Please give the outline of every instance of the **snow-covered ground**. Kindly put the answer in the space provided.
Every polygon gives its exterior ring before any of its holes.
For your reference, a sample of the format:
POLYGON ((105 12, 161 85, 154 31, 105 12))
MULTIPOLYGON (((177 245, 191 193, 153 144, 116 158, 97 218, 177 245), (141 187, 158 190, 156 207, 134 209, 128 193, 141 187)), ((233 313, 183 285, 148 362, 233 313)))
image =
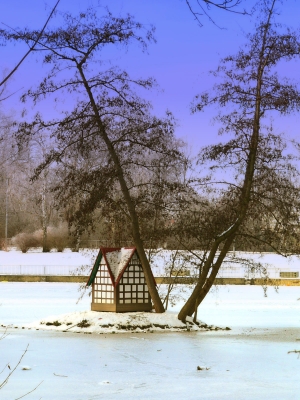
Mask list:
MULTIPOLYGON (((288 353, 294 350, 300 350, 300 287, 279 287, 279 294, 269 287, 268 297, 264 297, 262 288, 255 286, 222 286, 210 293, 199 310, 199 319, 209 324, 232 327, 231 331, 203 331, 151 333, 137 332, 118 334, 91 334, 22 329, 25 324, 45 320, 52 315, 51 319, 58 319, 62 314, 84 312, 88 315, 90 298, 86 297, 77 305, 78 285, 62 283, 0 283, 0 325, 12 324, 19 327, 9 329, 9 335, 0 341, 0 371, 5 368, 0 377, 0 383, 9 371, 6 363, 13 367, 29 343, 29 348, 22 361, 6 386, 0 390, 0 398, 6 400, 14 399, 30 391, 41 382, 40 386, 26 398, 49 400, 143 399, 260 400, 298 400, 300 396, 300 360, 297 353, 288 353), (31 369, 22 370, 25 365, 31 369)), ((182 304, 177 304, 171 311, 175 315, 182 304)))
MULTIPOLYGON (((99 250, 86 249, 82 249, 77 253, 67 249, 60 253, 53 251, 49 253, 42 253, 40 249, 32 249, 24 254, 12 247, 9 252, 0 251, 0 274, 45 275, 64 275, 77 274, 88 275, 92 267, 97 254, 99 250), (85 267, 79 271, 81 266, 85 267)), ((223 278, 259 278, 264 276, 264 266, 266 269, 267 274, 270 278, 281 279, 280 273, 284 272, 295 273, 295 279, 299 279, 300 269, 300 260, 299 256, 284 257, 273 253, 262 253, 230 252, 226 258, 223 266, 219 272, 218 277, 223 278), (243 260, 247 260, 257 265, 252 270, 243 264, 243 260), (259 263, 262 268, 258 268, 259 263)), ((165 276, 165 270, 173 266, 179 270, 182 268, 188 271, 192 276, 197 275, 197 271, 199 260, 193 257, 185 251, 176 252, 171 250, 165 250, 161 249, 151 256, 151 266, 155 276, 165 276)))
POLYGON ((29 250, 26 254, 19 251, 12 247, 9 252, 0 251, 0 274, 45 275, 69 275, 77 271, 82 267, 86 266, 82 272, 83 275, 89 275, 89 266, 91 270, 95 258, 98 252, 97 250, 82 250, 79 252, 72 252, 71 250, 67 249, 62 252, 58 252, 42 253, 41 249, 35 249, 29 250))

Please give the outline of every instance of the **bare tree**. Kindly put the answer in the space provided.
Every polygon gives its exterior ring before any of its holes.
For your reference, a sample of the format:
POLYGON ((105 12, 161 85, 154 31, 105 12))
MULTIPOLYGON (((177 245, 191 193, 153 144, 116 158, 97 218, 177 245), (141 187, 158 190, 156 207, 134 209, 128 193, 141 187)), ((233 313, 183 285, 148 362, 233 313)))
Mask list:
MULTIPOLYGON (((126 46, 133 42, 137 42, 145 49, 149 41, 153 40, 153 28, 140 35, 143 27, 130 16, 123 18, 115 18, 108 12, 100 19, 92 8, 76 17, 64 13, 64 27, 51 31, 44 31, 40 37, 40 32, 27 30, 21 32, 5 33, 5 39, 20 41, 37 42, 36 51, 43 50, 44 62, 52 65, 52 70, 36 90, 31 90, 22 97, 24 101, 29 97, 36 101, 45 96, 60 92, 76 94, 80 99, 72 112, 66 113, 65 119, 47 124, 38 116, 34 124, 36 130, 49 128, 65 147, 51 153, 47 162, 41 166, 41 170, 51 161, 60 161, 71 145, 78 148, 83 155, 94 142, 97 148, 106 152, 107 165, 100 165, 102 172, 116 178, 126 206, 126 213, 129 215, 133 239, 143 266, 148 286, 157 312, 163 312, 164 308, 154 285, 148 260, 145 253, 141 236, 139 220, 135 202, 130 191, 131 183, 125 167, 130 161, 129 156, 134 154, 133 148, 140 152, 147 148, 154 152, 165 154, 169 152, 165 145, 167 137, 171 138, 173 134, 173 121, 170 115, 163 120, 151 116, 150 105, 134 93, 133 86, 149 90, 154 84, 153 79, 131 79, 127 73, 111 67, 103 71, 93 67, 93 62, 101 60, 101 50, 110 45, 126 46), (70 74, 66 79, 58 80, 59 71, 68 70, 70 74)), ((26 137, 29 127, 24 124, 22 138, 26 137)), ((108 182, 102 181, 106 190, 108 182)))
POLYGON ((299 175, 297 168, 287 150, 283 135, 276 135, 271 124, 266 119, 269 114, 278 113, 284 115, 300 108, 300 90, 285 78, 280 79, 276 71, 277 63, 291 60, 299 57, 300 45, 298 34, 289 30, 284 30, 274 23, 276 0, 261 2, 260 14, 262 18, 254 34, 248 36, 248 44, 234 56, 230 56, 224 59, 215 74, 221 83, 217 84, 213 94, 206 93, 196 98, 193 110, 198 111, 211 104, 218 104, 221 110, 218 119, 223 125, 220 134, 232 134, 231 140, 204 148, 200 154, 198 162, 205 169, 209 168, 210 174, 197 182, 206 189, 215 204, 215 214, 212 218, 211 230, 206 243, 208 251, 202 266, 200 275, 194 290, 179 314, 179 319, 183 320, 194 313, 210 289, 225 258, 235 239, 242 237, 271 244, 278 253, 285 253, 289 251, 289 244, 280 247, 280 239, 289 231, 298 236, 297 227, 300 210, 298 181, 299 175), (252 220, 260 221, 264 232, 256 232, 252 220), (227 114, 222 111, 231 108, 231 112, 227 114))

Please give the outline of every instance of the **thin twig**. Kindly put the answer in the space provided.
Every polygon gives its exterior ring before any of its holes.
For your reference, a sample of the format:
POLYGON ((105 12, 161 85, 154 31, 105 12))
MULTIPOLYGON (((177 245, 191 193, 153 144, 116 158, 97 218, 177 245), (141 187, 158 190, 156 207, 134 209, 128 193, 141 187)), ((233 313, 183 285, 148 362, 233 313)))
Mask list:
POLYGON ((0 376, 4 371, 8 366, 10 369, 9 364, 8 362, 0 372, 0 376))
POLYGON ((19 62, 16 66, 0 83, 0 87, 4 85, 7 80, 12 76, 23 62, 27 57, 34 49, 35 47, 38 43, 45 30, 45 29, 49 22, 56 8, 60 1, 61 0, 57 0, 57 1, 48 18, 42 29, 33 44, 19 62))
POLYGON ((8 382, 11 376, 20 364, 23 358, 27 352, 29 345, 30 344, 28 344, 25 350, 19 360, 15 367, 13 368, 9 374, 4 380, 4 381, 0 383, 0 389, 2 389, 8 382))
POLYGON ((7 331, 10 326, 8 326, 6 327, 4 332, 0 338, 0 340, 2 340, 10 334, 8 333, 7 332, 7 331))
POLYGON ((23 395, 15 399, 16 400, 18 400, 26 396, 36 390, 43 382, 42 380, 35 388, 23 395))

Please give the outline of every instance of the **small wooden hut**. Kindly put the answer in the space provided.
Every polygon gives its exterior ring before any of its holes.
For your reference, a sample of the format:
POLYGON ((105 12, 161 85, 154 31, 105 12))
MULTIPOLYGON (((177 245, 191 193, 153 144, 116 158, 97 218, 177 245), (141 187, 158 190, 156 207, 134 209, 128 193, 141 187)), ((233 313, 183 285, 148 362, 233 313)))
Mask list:
POLYGON ((134 311, 151 311, 152 305, 142 266, 137 253, 136 248, 103 248, 101 247, 86 286, 92 285, 92 296, 91 311, 98 311, 125 312, 134 311))

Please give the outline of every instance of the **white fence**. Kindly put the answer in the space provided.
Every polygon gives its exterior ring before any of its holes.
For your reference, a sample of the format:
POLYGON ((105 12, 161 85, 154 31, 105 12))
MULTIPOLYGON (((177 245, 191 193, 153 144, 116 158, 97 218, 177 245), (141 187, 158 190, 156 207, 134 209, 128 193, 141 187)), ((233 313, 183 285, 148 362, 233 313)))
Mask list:
MULTIPOLYGON (((90 270, 80 271, 79 266, 57 265, 0 265, 0 275, 18 275, 65 276, 78 275, 85 276, 89 274, 90 270)), ((225 267, 221 268, 217 276, 219 278, 243 278, 247 279, 264 278, 264 274, 258 271, 251 272, 248 268, 240 266, 234 267, 225 267)), ((283 268, 267 267, 267 276, 272 279, 299 279, 299 269, 291 268, 287 269, 283 268)))
POLYGON ((0 275, 31 275, 64 276, 79 275, 86 276, 89 272, 78 271, 78 266, 58 265, 0 265, 0 275))
MULTIPOLYGON (((217 278, 243 278, 247 279, 264 278, 266 275, 259 271, 255 271, 253 272, 246 267, 225 267, 221 268, 217 276, 217 278)), ((276 279, 280 279, 280 269, 276 268, 268 267, 266 273, 269 278, 276 279)))
POLYGON ((263 278, 276 279, 299 279, 299 268, 284 268, 272 267, 268 266, 263 270, 252 270, 251 268, 243 267, 225 267, 221 268, 216 278, 244 278, 247 280, 263 278))

